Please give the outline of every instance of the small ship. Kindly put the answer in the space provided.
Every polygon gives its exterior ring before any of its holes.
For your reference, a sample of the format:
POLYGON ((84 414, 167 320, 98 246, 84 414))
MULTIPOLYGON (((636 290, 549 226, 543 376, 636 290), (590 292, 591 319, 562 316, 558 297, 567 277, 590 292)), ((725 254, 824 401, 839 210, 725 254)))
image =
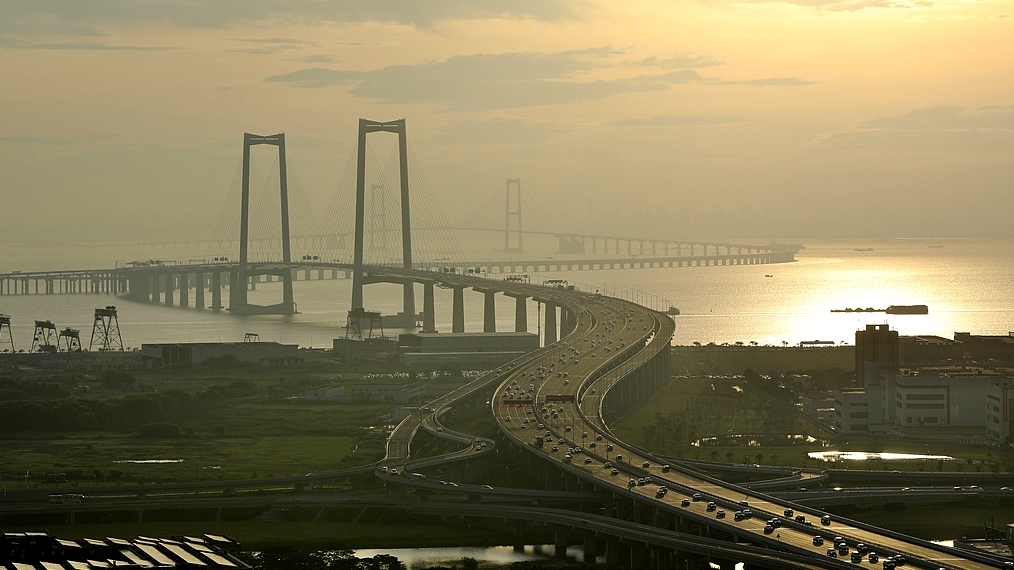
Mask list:
POLYGON ((928 305, 890 305, 885 309, 863 308, 832 309, 831 312, 838 313, 852 313, 883 312, 887 314, 928 314, 928 305))

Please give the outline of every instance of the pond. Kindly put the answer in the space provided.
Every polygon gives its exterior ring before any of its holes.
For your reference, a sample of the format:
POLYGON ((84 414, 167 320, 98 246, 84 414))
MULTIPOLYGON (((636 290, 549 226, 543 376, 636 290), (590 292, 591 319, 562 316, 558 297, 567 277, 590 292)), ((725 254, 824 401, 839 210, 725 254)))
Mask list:
POLYGON ((935 460, 952 461, 956 459, 952 457, 944 455, 938 455, 878 452, 846 451, 823 451, 819 452, 811 452, 807 454, 809 458, 828 462, 849 461, 886 461, 909 460, 935 460))

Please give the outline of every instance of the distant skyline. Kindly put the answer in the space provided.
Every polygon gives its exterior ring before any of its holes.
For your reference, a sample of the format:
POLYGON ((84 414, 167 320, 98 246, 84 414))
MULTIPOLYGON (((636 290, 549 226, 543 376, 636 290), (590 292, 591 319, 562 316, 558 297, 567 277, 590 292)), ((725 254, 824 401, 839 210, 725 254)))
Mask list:
POLYGON ((478 210, 507 178, 519 178, 562 229, 679 238, 739 239, 940 236, 1014 238, 1014 0, 707 0, 604 2, 563 0, 474 1, 228 0, 51 0, 0 3, 0 100, 3 116, 0 131, 0 242, 54 241, 119 242, 210 238, 240 159, 243 133, 286 133, 290 159, 312 206, 326 209, 355 142, 357 119, 407 119, 410 145, 447 217, 452 223, 478 210))

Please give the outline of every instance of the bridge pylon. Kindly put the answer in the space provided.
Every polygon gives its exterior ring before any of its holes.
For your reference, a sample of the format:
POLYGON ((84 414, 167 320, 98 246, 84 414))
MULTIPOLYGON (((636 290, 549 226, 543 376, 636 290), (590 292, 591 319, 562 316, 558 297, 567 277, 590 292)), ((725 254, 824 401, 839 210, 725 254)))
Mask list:
POLYGON ((504 252, 523 252, 522 229, 522 206, 521 183, 521 179, 507 179, 506 184, 505 205, 506 203, 504 234, 504 252), (513 234, 514 240, 511 239, 513 234))
MULTIPOLYGON (((401 198, 402 246, 403 269, 412 270, 412 253, 406 125, 405 119, 383 122, 359 119, 356 193, 355 246, 353 264, 353 278, 350 317, 364 311, 363 292, 364 278, 363 271, 365 220, 365 179, 367 134, 375 132, 386 132, 399 134, 399 155, 401 198)), ((403 312, 394 318, 388 317, 387 324, 400 328, 414 328, 416 324, 416 317, 414 291, 414 281, 407 277, 403 283, 404 290, 403 301, 403 312)))
POLYGON ((241 208, 240 245, 238 268, 230 280, 230 302, 229 311, 238 314, 295 314, 296 310, 293 295, 290 240, 285 139, 283 133, 266 136, 244 133, 241 208), (270 270, 251 268, 248 257, 250 198, 250 147, 262 144, 271 145, 278 147, 280 200, 281 210, 281 235, 283 268, 270 270), (250 275, 279 275, 283 284, 283 298, 281 303, 265 306, 249 304, 247 290, 250 275))

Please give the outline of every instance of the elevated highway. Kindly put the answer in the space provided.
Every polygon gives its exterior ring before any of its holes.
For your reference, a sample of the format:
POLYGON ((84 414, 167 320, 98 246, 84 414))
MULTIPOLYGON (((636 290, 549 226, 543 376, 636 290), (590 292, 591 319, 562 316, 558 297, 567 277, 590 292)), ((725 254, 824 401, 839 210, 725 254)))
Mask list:
MULTIPOLYGON (((950 568, 976 570, 1004 567, 1003 561, 989 554, 961 551, 825 513, 810 507, 725 482, 676 465, 666 465, 649 452, 618 440, 608 427, 610 421, 639 399, 650 396, 668 377, 668 347, 675 325, 666 315, 626 301, 579 291, 504 282, 501 289, 545 298, 575 314, 574 328, 562 339, 484 377, 463 390, 482 390, 499 381, 489 404, 491 412, 504 439, 525 456, 537 459, 538 481, 561 481, 565 492, 600 492, 612 499, 596 514, 669 531, 696 532, 804 557, 817 567, 838 567, 843 561, 828 556, 827 549, 837 536, 843 538, 851 554, 860 543, 881 556, 902 556, 911 565, 926 568, 950 568), (777 530, 765 529, 770 521, 778 525, 777 530), (562 472, 562 477, 547 475, 548 471, 562 472), (815 537, 821 537, 826 544, 815 544, 815 537)), ((413 429, 434 420, 457 397, 453 394, 435 404, 413 429)), ((408 458, 408 444, 398 443, 389 448, 390 457, 408 458)), ((468 443, 466 454, 482 454, 489 448, 468 443)), ((468 276, 448 276, 456 286, 469 286, 468 276)), ((465 434, 451 434, 465 444, 465 434)), ((482 288, 491 286, 489 280, 480 280, 482 288)), ((439 424, 430 428, 439 434, 439 424)))
MULTIPOLYGON (((307 475, 307 481, 373 470, 384 483, 439 495, 448 494, 482 500, 482 505, 392 502, 402 508, 466 517, 493 517, 568 528, 606 544, 606 550, 620 546, 629 550, 631 567, 668 567, 681 556, 697 556, 699 561, 717 560, 721 563, 751 560, 757 567, 774 568, 793 567, 840 568, 851 563, 827 556, 827 546, 839 535, 853 552, 859 542, 883 556, 904 555, 909 564, 922 568, 986 569, 1004 567, 1004 561, 989 554, 956 550, 826 513, 808 506, 721 481, 677 464, 667 464, 649 452, 619 440, 608 427, 611 421, 668 381, 668 346, 675 324, 665 315, 626 301, 577 290, 448 274, 373 267, 371 275, 432 280, 455 287, 493 287, 557 304, 573 315, 572 326, 560 341, 524 356, 427 405, 401 423, 390 436, 385 460, 376 466, 307 475), (494 489, 483 485, 446 484, 412 476, 415 470, 479 458, 506 446, 531 470, 544 489, 494 489), (451 431, 439 421, 449 407, 470 399, 487 404, 503 439, 496 441, 451 431), (436 457, 412 457, 412 439, 421 429, 458 444, 456 452, 436 457), (580 506, 585 512, 555 512, 545 505, 562 502, 580 506), (541 506, 498 505, 488 501, 520 501, 541 506), (767 530, 768 522, 777 519, 780 528, 767 530), (735 516, 749 508, 752 516, 735 516), (814 545, 815 536, 829 544, 814 545), (630 548, 641 544, 646 551, 630 548)), ((71 510, 92 507, 88 504, 57 507, 71 510)))

